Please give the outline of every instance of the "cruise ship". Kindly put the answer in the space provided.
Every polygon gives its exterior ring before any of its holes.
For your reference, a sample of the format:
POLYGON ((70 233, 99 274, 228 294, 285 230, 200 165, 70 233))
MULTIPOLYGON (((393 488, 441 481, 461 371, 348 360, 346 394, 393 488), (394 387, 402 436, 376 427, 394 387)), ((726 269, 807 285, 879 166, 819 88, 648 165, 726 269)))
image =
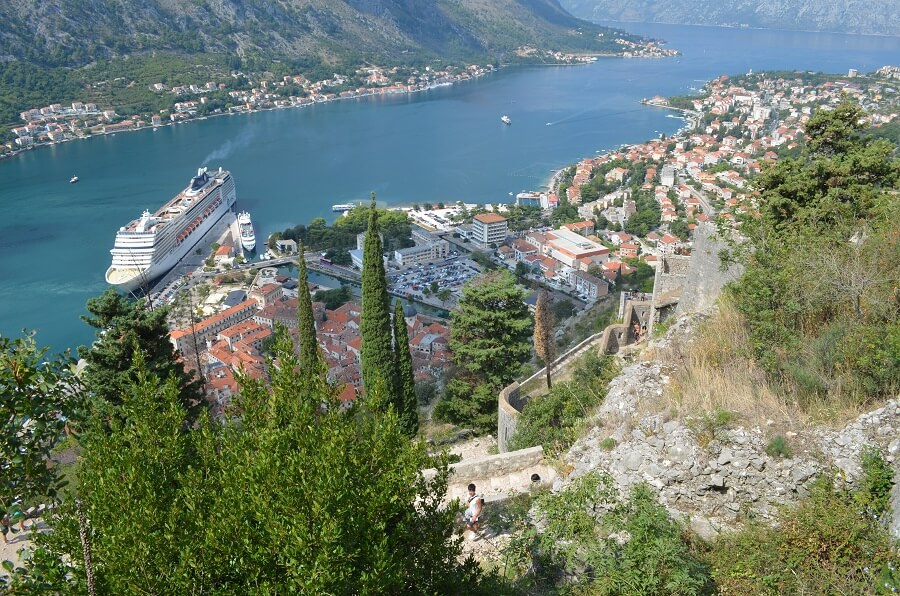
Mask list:
POLYGON ((242 247, 246 250, 251 252, 254 250, 256 241, 251 219, 249 212, 244 212, 238 213, 237 220, 239 227, 242 247))
POLYGON ((336 204, 332 206, 332 212, 345 212, 353 209, 358 205, 352 204, 336 204))
POLYGON ((116 235, 114 247, 111 251, 112 263, 106 273, 106 282, 129 292, 139 288, 147 289, 152 281, 166 273, 180 261, 197 243, 235 204, 236 196, 234 181, 229 172, 221 169, 211 172, 202 167, 186 188, 152 214, 145 210, 139 218, 120 228, 116 235))

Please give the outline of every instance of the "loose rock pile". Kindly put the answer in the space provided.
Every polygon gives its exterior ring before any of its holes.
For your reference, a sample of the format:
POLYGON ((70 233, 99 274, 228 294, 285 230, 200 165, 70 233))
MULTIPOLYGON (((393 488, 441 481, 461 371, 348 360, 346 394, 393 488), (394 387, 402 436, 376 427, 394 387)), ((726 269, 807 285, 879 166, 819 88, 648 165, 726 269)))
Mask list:
MULTIPOLYGON (((713 437, 703 435, 691 421, 666 420, 663 413, 638 414, 641 405, 658 401, 669 381, 672 363, 653 360, 629 364, 610 385, 608 395, 596 419, 597 424, 569 450, 565 458, 574 470, 567 480, 557 480, 554 490, 597 467, 608 472, 623 493, 639 482, 646 482, 658 491, 660 502, 676 516, 689 516, 695 530, 706 538, 736 524, 744 513, 767 519, 773 516, 777 506, 806 496, 811 483, 819 472, 837 468, 851 484, 860 476, 859 459, 861 450, 868 445, 877 447, 896 468, 900 462, 900 399, 892 400, 881 408, 863 415, 839 431, 817 428, 800 437, 790 432, 792 444, 804 446, 790 458, 771 457, 765 449, 770 437, 761 427, 717 429, 713 437)), ((675 335, 689 332, 697 318, 682 317, 656 346, 661 347, 675 335)), ((894 486, 892 533, 900 539, 900 488, 894 486)))

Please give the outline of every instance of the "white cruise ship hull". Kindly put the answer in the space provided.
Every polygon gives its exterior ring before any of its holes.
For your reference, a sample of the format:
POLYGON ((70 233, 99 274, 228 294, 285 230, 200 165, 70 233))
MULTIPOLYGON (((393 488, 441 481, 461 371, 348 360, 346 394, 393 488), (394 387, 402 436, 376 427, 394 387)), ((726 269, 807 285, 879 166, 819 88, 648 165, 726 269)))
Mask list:
POLYGON ((225 172, 222 180, 216 180, 217 184, 200 199, 193 202, 192 209, 186 210, 185 214, 167 222, 161 230, 145 230, 146 224, 135 231, 133 222, 118 232, 112 253, 114 261, 105 274, 107 283, 128 292, 149 290, 153 282, 167 273, 186 255, 195 248, 197 244, 221 219, 224 214, 231 211, 236 201, 235 186, 229 173, 225 172))

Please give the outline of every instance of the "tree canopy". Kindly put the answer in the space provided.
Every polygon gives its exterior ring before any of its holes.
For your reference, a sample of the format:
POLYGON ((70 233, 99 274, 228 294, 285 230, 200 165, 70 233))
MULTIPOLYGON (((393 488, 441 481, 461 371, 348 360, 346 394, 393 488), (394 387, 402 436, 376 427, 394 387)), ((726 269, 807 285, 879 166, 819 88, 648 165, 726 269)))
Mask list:
POLYGON ((731 285, 730 294, 746 319, 757 359, 802 405, 816 399, 843 399, 863 403, 896 393, 900 383, 900 304, 896 290, 900 277, 900 203, 897 199, 900 165, 894 145, 883 139, 873 139, 863 124, 861 108, 848 102, 831 111, 819 110, 806 124, 806 148, 799 157, 787 158, 767 167, 756 182, 759 197, 759 212, 750 214, 741 220, 741 234, 731 255, 745 265, 745 273, 731 285))
MULTIPOLYGON (((454 508, 440 505, 447 489, 447 460, 429 458, 422 443, 411 443, 391 410, 383 414, 369 408, 364 400, 344 410, 332 389, 320 376, 304 374, 287 333, 280 329, 275 349, 280 366, 273 369, 270 386, 242 377, 237 419, 214 425, 204 413, 194 428, 179 424, 185 414, 174 378, 162 384, 138 351, 122 397, 121 414, 108 423, 88 425, 80 438, 82 449, 77 496, 83 501, 98 593, 325 593, 452 593, 463 585, 478 594, 487 590, 482 573, 472 560, 459 562, 461 540, 452 536, 454 508), (437 475, 427 480, 420 470, 437 465, 437 475)), ((49 532, 34 536, 39 548, 12 581, 24 591, 84 593, 86 582, 75 502, 69 499, 47 520, 49 532)))
POLYGON ((168 308, 158 306, 150 309, 145 301, 131 301, 111 288, 99 296, 91 299, 87 302, 87 309, 90 315, 81 317, 86 323, 97 330, 96 340, 91 347, 79 347, 79 354, 87 363, 83 376, 86 389, 93 395, 113 405, 121 404, 126 388, 130 383, 129 375, 134 358, 138 352, 143 352, 147 370, 163 380, 173 377, 179 389, 179 397, 184 400, 190 419, 195 418, 203 399, 203 383, 185 370, 184 366, 177 358, 174 348, 169 339, 169 331, 167 323, 168 308))
POLYGON ((496 425, 496 406, 497 392, 516 378, 531 355, 532 318, 524 302, 525 292, 516 285, 514 276, 507 271, 498 271, 479 277, 465 285, 456 310, 451 313, 451 331, 450 346, 459 375, 448 384, 444 397, 435 412, 438 417, 459 424, 467 424, 486 431, 496 425))
POLYGON ((42 502, 54 502, 62 485, 54 467, 47 464, 51 451, 63 436, 63 430, 67 419, 79 408, 81 389, 79 379, 74 375, 73 363, 64 357, 49 358, 45 349, 37 348, 32 335, 12 340, 0 336, 0 517, 7 514, 14 522, 19 509, 30 507, 42 502))

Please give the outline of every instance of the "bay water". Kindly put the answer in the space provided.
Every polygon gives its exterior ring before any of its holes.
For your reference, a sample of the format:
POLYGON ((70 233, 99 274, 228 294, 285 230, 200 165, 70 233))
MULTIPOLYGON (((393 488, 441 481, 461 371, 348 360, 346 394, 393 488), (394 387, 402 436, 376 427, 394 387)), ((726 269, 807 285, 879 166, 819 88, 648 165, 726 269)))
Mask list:
POLYGON ((900 64, 900 38, 627 23, 613 23, 631 31, 665 40, 684 55, 663 59, 603 59, 586 66, 509 68, 475 81, 401 97, 356 99, 293 109, 212 118, 202 121, 76 141, 31 151, 0 162, 0 336, 17 336, 24 330, 37 330, 37 342, 56 352, 92 341, 92 331, 80 319, 86 300, 106 290, 104 279, 116 230, 146 209, 154 210, 184 187, 199 166, 224 167, 235 175, 239 210, 250 210, 260 242, 272 232, 321 216, 332 219, 331 204, 367 200, 372 191, 387 205, 447 202, 509 202, 518 191, 542 187, 554 170, 600 151, 673 133, 683 124, 670 111, 640 105, 641 98, 689 93, 713 76, 771 69, 794 69, 844 73, 851 67, 866 73, 886 64, 900 64), (513 120, 509 127, 499 121, 505 113, 513 120), (81 178, 78 184, 68 183, 73 174, 81 178))

